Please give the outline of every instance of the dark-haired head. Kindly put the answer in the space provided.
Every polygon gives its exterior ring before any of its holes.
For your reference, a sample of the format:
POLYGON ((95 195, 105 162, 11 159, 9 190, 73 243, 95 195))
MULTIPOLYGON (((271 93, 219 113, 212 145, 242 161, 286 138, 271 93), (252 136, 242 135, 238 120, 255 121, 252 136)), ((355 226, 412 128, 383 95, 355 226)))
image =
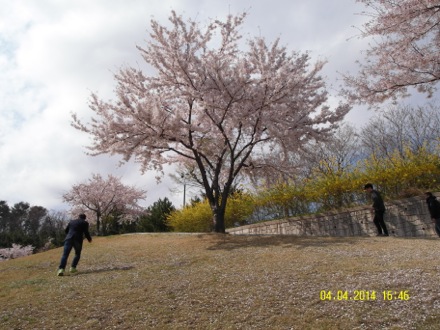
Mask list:
POLYGON ((366 190, 370 188, 373 189, 373 185, 371 183, 367 183, 364 187, 364 190, 366 190))

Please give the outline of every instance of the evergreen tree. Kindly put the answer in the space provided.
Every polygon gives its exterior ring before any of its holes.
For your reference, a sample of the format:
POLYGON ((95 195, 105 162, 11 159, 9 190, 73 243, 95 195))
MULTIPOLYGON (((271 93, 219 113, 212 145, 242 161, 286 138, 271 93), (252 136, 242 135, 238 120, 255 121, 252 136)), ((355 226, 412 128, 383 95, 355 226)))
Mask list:
POLYGON ((169 231, 166 220, 168 215, 176 209, 171 202, 165 196, 164 200, 160 199, 151 206, 147 208, 147 213, 141 217, 138 223, 138 231, 149 232, 164 232, 169 231))

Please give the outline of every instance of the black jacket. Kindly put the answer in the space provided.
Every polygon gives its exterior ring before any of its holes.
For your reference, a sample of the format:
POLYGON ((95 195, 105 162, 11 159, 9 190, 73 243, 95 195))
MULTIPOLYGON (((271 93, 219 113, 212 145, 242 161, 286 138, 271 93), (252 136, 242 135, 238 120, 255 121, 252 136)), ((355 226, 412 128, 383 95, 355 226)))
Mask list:
POLYGON ((440 218, 440 203, 436 198, 435 196, 431 196, 426 199, 426 200, 431 217, 431 218, 438 219, 440 218))
POLYGON ((382 198, 379 192, 375 190, 372 190, 371 195, 373 202, 373 208, 375 212, 385 212, 385 206, 382 198))
POLYGON ((66 236, 65 240, 72 239, 76 241, 82 241, 84 238, 84 234, 85 236, 90 243, 92 239, 89 232, 89 224, 86 220, 80 219, 74 219, 76 220, 71 220, 68 224, 65 230, 66 236))

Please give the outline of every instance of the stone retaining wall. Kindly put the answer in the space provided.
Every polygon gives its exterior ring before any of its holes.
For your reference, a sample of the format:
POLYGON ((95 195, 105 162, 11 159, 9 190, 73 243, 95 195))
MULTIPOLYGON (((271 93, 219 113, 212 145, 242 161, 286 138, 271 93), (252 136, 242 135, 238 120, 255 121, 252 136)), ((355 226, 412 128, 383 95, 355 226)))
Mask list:
MULTIPOLYGON (((230 234, 241 235, 287 235, 310 236, 372 236, 376 235, 377 231, 373 221, 373 214, 370 207, 363 206, 345 210, 292 218, 263 222, 229 229, 225 230, 230 234)), ((387 210, 384 217, 390 236, 409 237, 437 237, 434 229, 434 225, 431 220, 424 196, 419 196, 385 203, 387 210)), ((437 192, 435 195, 440 196, 437 192)))

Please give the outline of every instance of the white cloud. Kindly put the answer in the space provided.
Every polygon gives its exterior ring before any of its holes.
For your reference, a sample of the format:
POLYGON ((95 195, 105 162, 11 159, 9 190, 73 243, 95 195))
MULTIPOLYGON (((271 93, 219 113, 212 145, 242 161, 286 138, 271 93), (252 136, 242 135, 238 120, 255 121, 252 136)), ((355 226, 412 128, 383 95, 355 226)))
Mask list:
MULTIPOLYGON (((156 186, 154 173, 140 174, 137 166, 131 163, 117 168, 119 158, 106 156, 92 157, 85 155, 85 146, 89 141, 88 137, 70 126, 72 111, 86 119, 91 113, 87 105, 89 94, 96 91, 104 98, 111 98, 114 88, 113 73, 126 64, 143 66, 143 61, 134 46, 146 44, 150 18, 166 21, 171 10, 204 22, 216 17, 221 18, 230 13, 249 11, 243 30, 248 36, 261 35, 270 41, 280 36, 282 44, 296 51, 311 51, 312 58, 323 58, 329 61, 324 73, 332 84, 336 84, 336 72, 351 70, 363 44, 360 40, 345 41, 357 33, 351 25, 360 25, 364 18, 354 15, 362 9, 352 0, 333 2, 330 6, 327 0, 265 1, 240 0, 229 3, 219 0, 183 0, 165 1, 153 0, 82 0, 70 1, 40 0, 36 1, 3 1, 0 16, 0 135, 0 199, 12 203, 23 201, 49 208, 62 208, 61 195, 73 184, 88 179, 93 172, 105 175, 111 173, 121 176, 123 182, 148 190, 147 206, 160 198, 167 197, 177 205, 182 204, 182 195, 169 192, 175 185, 166 176, 162 185, 156 186)), ((351 120, 356 121, 358 117, 354 115, 351 120)))

